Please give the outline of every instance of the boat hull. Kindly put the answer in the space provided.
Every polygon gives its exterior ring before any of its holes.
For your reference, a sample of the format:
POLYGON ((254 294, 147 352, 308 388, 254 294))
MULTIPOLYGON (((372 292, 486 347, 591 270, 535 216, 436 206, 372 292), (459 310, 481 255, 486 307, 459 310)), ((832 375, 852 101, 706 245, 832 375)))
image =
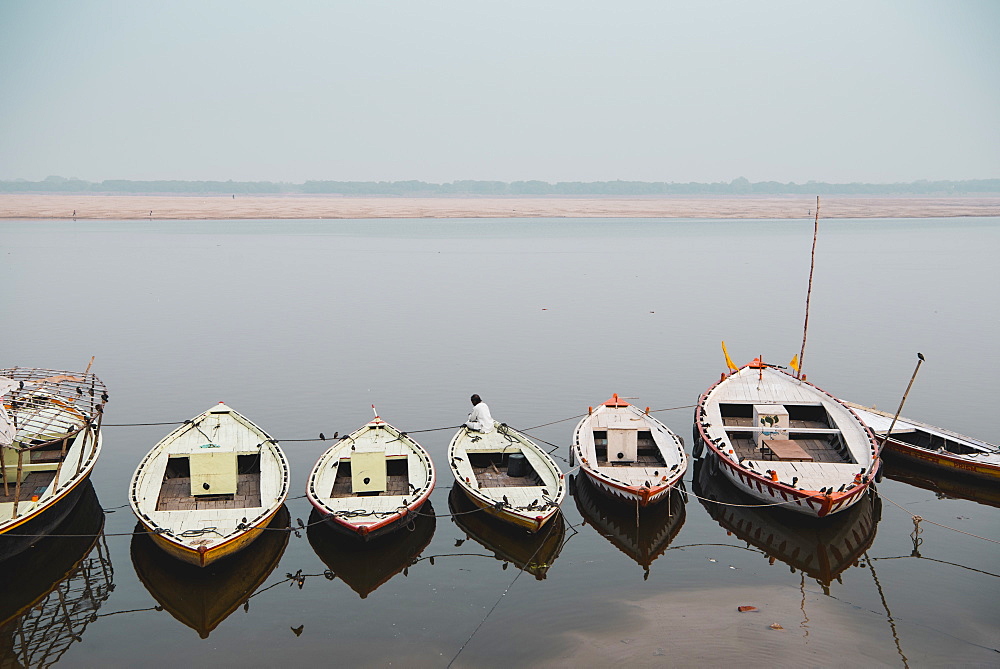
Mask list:
POLYGON ((599 472, 586 468, 581 468, 581 472, 585 475, 588 482, 600 493, 617 501, 621 501, 641 507, 652 506, 666 499, 670 491, 681 477, 660 485, 648 487, 623 485, 610 481, 599 472))
POLYGON ((397 531, 413 523, 420 514, 420 510, 424 507, 430 495, 430 489, 424 496, 408 506, 405 512, 400 512, 375 522, 365 523, 353 523, 350 518, 342 518, 329 513, 327 509, 313 502, 313 508, 326 525, 339 532, 367 542, 397 531))
MULTIPOLYGON (((806 515, 820 518, 846 510, 862 499, 878 475, 881 462, 874 450, 875 439, 870 429, 863 427, 872 448, 872 461, 869 469, 864 476, 860 476, 843 491, 822 492, 798 489, 767 477, 735 462, 716 446, 706 429, 709 424, 706 409, 707 397, 729 377, 724 376, 703 393, 695 409, 694 420, 695 452, 708 457, 713 473, 720 472, 739 490, 767 505, 779 506, 806 515)), ((816 391, 843 405, 858 419, 854 411, 828 393, 802 380, 816 391)))
POLYGON ((907 464, 918 466, 927 469, 932 469, 948 476, 967 478, 981 482, 1000 483, 1000 466, 986 463, 975 463, 957 456, 930 451, 890 438, 886 440, 883 450, 883 455, 890 464, 897 459, 907 464))
POLYGON ((175 541, 169 537, 156 531, 155 527, 147 523, 144 518, 139 518, 140 523, 156 545, 174 558, 199 567, 205 567, 222 559, 238 553, 258 538, 271 522, 282 507, 280 506, 256 525, 220 544, 207 548, 203 546, 196 547, 175 541))
POLYGON ((490 516, 504 522, 521 528, 531 533, 537 533, 558 513, 559 507, 553 507, 541 514, 529 515, 516 512, 506 507, 499 507, 467 488, 460 480, 456 479, 457 486, 470 502, 490 516))

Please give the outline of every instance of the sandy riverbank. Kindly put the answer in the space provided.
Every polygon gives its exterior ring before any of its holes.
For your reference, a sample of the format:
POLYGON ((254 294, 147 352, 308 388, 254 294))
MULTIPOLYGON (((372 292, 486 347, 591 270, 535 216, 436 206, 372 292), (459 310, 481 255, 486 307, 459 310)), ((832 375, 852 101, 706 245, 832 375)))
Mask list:
MULTIPOLYGON (((737 218, 770 219, 808 218, 815 205, 815 197, 795 196, 758 197, 588 198, 547 197, 543 198, 397 198, 318 196, 241 196, 90 195, 0 194, 0 219, 73 219, 96 219, 100 220, 145 219, 209 220, 216 219, 331 219, 398 218, 599 217, 652 218, 737 218)), ((1000 197, 887 197, 865 198, 833 195, 822 197, 821 212, 823 218, 910 218, 1000 216, 1000 197)))

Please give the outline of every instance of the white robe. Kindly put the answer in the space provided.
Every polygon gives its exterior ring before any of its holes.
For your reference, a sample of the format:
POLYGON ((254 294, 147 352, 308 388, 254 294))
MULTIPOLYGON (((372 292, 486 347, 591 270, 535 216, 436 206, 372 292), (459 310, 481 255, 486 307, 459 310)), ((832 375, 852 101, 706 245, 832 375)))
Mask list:
POLYGON ((494 421, 485 402, 481 402, 475 405, 465 424, 468 428, 484 433, 488 433, 494 431, 494 421))

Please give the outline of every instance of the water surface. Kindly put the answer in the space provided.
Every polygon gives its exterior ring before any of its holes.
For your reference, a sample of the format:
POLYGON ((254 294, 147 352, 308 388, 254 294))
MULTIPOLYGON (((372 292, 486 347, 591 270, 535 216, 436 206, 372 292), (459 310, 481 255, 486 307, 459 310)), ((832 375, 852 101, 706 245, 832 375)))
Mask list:
MULTIPOLYGON (((82 370, 90 359, 111 393, 105 422, 120 424, 183 421, 222 399, 281 440, 351 431, 369 419, 373 403, 386 420, 410 432, 457 425, 469 411, 468 395, 479 392, 498 419, 524 429, 580 415, 615 392, 660 412, 655 414, 689 442, 693 403, 724 369, 720 339, 739 363, 758 356, 783 365, 800 349, 812 221, 508 220, 124 222, 1 221, 4 345, 2 364, 82 370)), ((441 468, 432 526, 367 560, 380 575, 355 564, 330 580, 323 573, 348 558, 317 554, 329 537, 293 536, 255 596, 216 625, 205 640, 157 601, 135 573, 130 536, 136 522, 126 506, 108 514, 105 528, 114 586, 81 637, 59 655, 74 666, 348 662, 365 666, 444 666, 461 650, 456 666, 767 663, 820 665, 851 658, 869 665, 996 663, 998 545, 925 523, 915 557, 911 512, 972 534, 998 539, 997 508, 891 480, 881 483, 882 500, 840 528, 802 528, 756 510, 748 522, 764 537, 751 540, 732 532, 737 523, 689 497, 679 524, 661 514, 630 521, 580 499, 567 499, 561 543, 524 549, 483 528, 453 522, 444 457, 450 431, 415 433, 441 468), (766 537, 837 545, 845 532, 858 534, 861 557, 817 571, 766 537), (757 605, 759 613, 738 613, 738 605, 757 605)), ((927 358, 907 402, 905 415, 995 442, 1000 441, 988 404, 998 363, 1000 218, 822 221, 805 366, 809 379, 842 398, 895 410, 920 350, 927 358)), ((93 483, 104 508, 122 507, 133 468, 170 426, 109 427, 93 483)), ((309 507, 300 496, 323 442, 286 442, 293 477, 290 516, 308 522, 309 507)), ((565 457, 575 419, 531 430, 565 457)))

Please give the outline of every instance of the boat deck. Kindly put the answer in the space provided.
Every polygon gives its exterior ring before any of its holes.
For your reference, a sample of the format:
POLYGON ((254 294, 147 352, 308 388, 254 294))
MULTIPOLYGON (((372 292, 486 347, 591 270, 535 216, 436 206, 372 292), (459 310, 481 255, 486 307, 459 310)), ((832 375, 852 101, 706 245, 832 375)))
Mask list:
POLYGON ((353 488, 352 478, 349 472, 345 475, 339 471, 329 496, 335 498, 362 497, 393 496, 408 495, 411 491, 408 474, 387 474, 386 479, 386 491, 354 493, 353 488))
MULTIPOLYGON (((851 463, 852 461, 844 456, 830 441, 822 439, 795 439, 790 441, 811 457, 811 462, 822 463, 851 463)), ((730 441, 741 461, 746 460, 778 461, 783 459, 766 449, 760 449, 756 447, 753 438, 739 438, 730 434, 730 441)))
POLYGON ((180 477, 168 478, 162 483, 156 506, 157 511, 203 510, 214 509, 235 509, 261 507, 260 473, 237 474, 237 491, 235 495, 192 496, 190 493, 191 477, 180 477))
MULTIPOLYGON (((55 477, 55 471, 30 472, 23 477, 21 485, 20 494, 18 498, 21 501, 30 501, 33 495, 42 495, 46 490, 55 477)), ((9 494, 3 494, 4 489, 2 483, 0 483, 0 503, 15 501, 16 487, 16 481, 13 476, 8 480, 7 487, 9 494)), ((61 479, 63 481, 66 477, 65 472, 61 479)))

